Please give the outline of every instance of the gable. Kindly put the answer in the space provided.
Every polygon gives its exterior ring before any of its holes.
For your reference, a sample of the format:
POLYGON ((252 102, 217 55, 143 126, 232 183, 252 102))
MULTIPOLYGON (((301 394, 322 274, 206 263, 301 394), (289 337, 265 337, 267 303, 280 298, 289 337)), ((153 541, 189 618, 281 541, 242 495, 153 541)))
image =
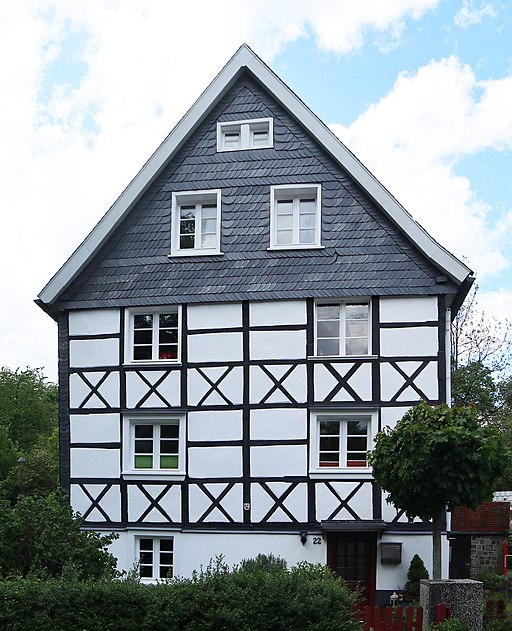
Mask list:
POLYGON ((149 188, 92 262, 62 296, 60 306, 70 308, 126 305, 278 298, 351 296, 356 295, 436 294, 454 291, 452 283, 438 283, 439 271, 421 255, 352 179, 305 130, 252 78, 245 73, 230 89, 149 188), (322 250, 269 251, 270 187, 282 184, 320 184, 322 193, 322 250), (171 198, 174 191, 221 189, 221 257, 168 257, 171 250, 171 198), (272 117, 274 122, 274 147, 242 151, 217 152, 217 121, 272 117))

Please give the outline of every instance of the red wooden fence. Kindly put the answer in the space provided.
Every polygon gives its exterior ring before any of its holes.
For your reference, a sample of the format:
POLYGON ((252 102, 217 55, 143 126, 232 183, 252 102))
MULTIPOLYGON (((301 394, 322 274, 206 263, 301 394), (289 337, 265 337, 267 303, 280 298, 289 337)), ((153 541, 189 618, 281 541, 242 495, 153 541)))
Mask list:
POLYGON ((487 601, 486 603, 484 616, 486 620, 498 620, 502 621, 505 620, 505 602, 501 599, 497 601, 487 601))
MULTIPOLYGON (((411 607, 404 608, 400 607, 395 608, 388 606, 383 609, 378 606, 374 607, 366 606, 364 609, 364 631, 421 631, 423 620, 423 609, 420 607, 415 608, 411 607)), ((443 604, 438 604, 436 607, 436 618, 435 622, 438 623, 451 618, 451 610, 443 604)))

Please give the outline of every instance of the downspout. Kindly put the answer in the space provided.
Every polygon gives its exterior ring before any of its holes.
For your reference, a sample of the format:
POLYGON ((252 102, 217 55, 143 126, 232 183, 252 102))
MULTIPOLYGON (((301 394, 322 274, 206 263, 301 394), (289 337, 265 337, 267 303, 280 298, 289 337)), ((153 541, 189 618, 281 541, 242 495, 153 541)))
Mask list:
POLYGON ((452 402, 451 393, 451 323, 451 309, 447 307, 445 314, 445 362, 446 384, 446 404, 450 407, 452 402))

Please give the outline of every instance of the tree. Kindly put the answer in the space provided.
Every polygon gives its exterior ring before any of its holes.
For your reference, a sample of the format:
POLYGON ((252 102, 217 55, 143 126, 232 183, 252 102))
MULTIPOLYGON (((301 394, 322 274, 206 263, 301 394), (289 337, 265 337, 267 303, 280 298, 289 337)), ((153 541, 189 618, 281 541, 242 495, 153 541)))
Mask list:
POLYGON ((445 405, 434 407, 422 402, 407 412, 394 429, 386 428, 377 435, 374 448, 369 457, 375 479, 388 494, 387 500, 400 510, 404 510, 410 519, 417 517, 433 522, 433 579, 441 579, 441 533, 444 511, 451 510, 456 506, 463 506, 475 509, 478 504, 492 497, 495 482, 508 469, 511 457, 509 449, 495 428, 483 425, 478 421, 475 408, 451 407, 445 405))
POLYGON ((475 361, 467 365, 460 367, 452 372, 452 400, 454 404, 468 407, 476 407, 479 418, 487 421, 492 420, 497 411, 498 399, 498 386, 494 380, 492 374, 492 370, 479 361, 475 361))
POLYGON ((45 578, 57 578, 66 575, 80 580, 116 577, 116 560, 107 550, 109 544, 115 539, 116 535, 103 536, 93 531, 80 531, 83 520, 73 512, 64 495, 54 493, 42 498, 22 496, 13 507, 9 501, 0 501, 0 577, 20 576, 25 577, 29 575, 45 578))
POLYGON ((59 481, 58 432, 58 390, 56 385, 47 381, 40 369, 11 370, 5 367, 0 370, 0 497, 15 502, 20 493, 37 495, 46 494, 57 489, 59 481), (18 460, 22 456, 26 464, 18 465, 18 460))

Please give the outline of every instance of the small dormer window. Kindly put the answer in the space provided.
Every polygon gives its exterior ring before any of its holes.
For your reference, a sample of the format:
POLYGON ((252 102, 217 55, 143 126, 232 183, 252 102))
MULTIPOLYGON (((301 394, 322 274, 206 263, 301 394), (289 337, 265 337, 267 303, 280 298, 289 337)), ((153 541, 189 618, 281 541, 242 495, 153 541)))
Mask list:
POLYGON ((273 147, 273 118, 266 119, 258 119, 238 121, 222 122, 217 124, 217 148, 218 152, 225 151, 242 150, 273 147))

